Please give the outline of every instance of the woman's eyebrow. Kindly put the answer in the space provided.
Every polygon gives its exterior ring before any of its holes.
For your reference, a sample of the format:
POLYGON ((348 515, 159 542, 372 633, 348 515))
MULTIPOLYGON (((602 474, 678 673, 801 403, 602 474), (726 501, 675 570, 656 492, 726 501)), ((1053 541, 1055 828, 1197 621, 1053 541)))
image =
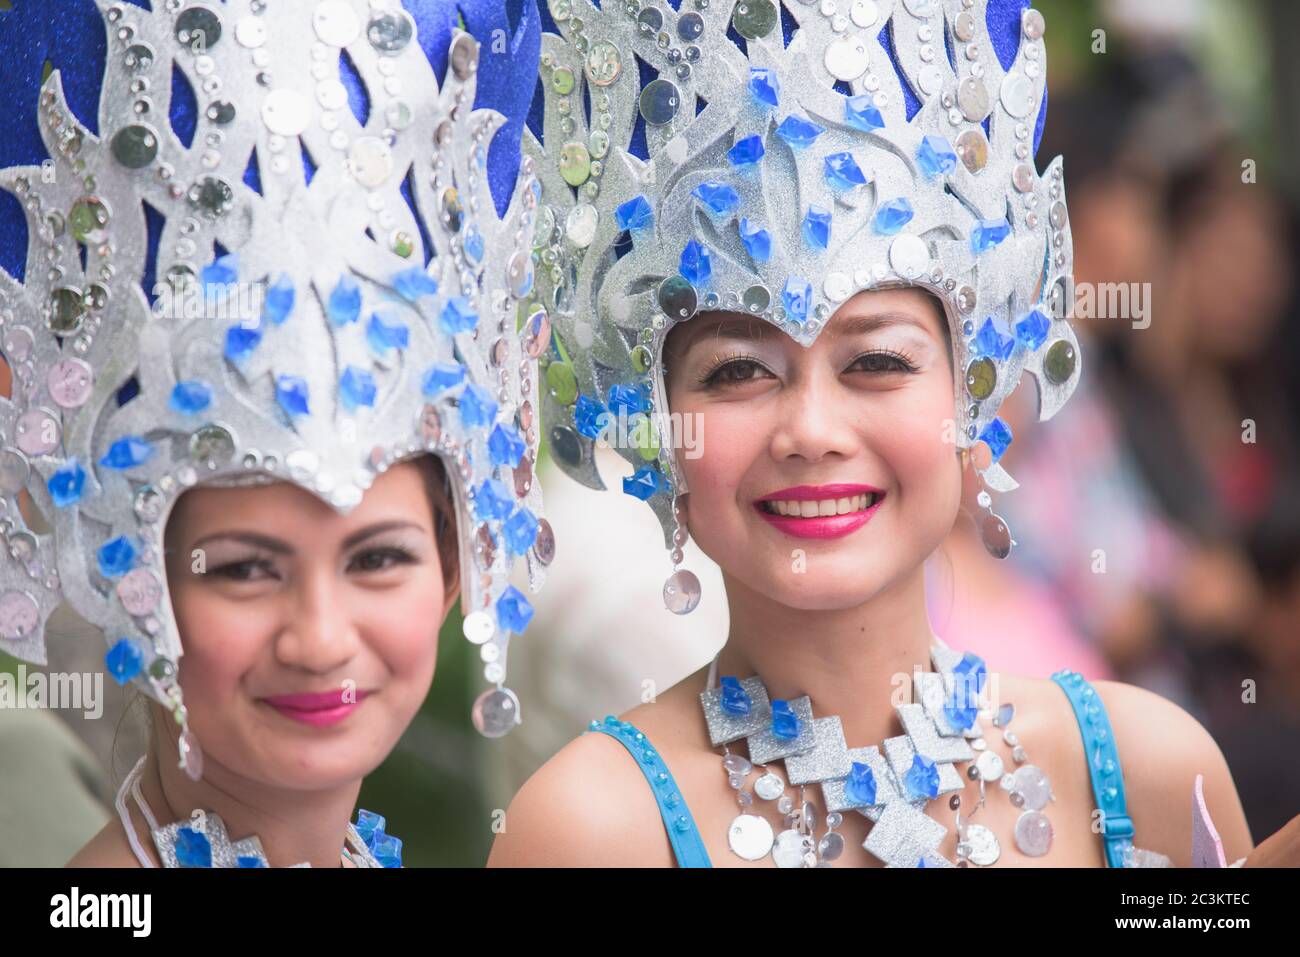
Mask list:
POLYGON ((379 534, 397 529, 408 528, 423 533, 429 531, 419 524, 405 520, 389 520, 371 525, 350 534, 344 541, 342 546, 344 550, 351 548, 357 544, 379 534))
POLYGON ((928 334, 929 330, 925 323, 910 313, 889 311, 874 313, 850 315, 831 321, 832 335, 851 335, 868 333, 887 326, 910 325, 928 334))
POLYGON ((288 544, 281 540, 256 532, 241 530, 228 530, 215 533, 204 537, 195 542, 193 547, 198 548, 211 542, 226 539, 256 546, 278 554, 292 554, 293 550, 288 544))

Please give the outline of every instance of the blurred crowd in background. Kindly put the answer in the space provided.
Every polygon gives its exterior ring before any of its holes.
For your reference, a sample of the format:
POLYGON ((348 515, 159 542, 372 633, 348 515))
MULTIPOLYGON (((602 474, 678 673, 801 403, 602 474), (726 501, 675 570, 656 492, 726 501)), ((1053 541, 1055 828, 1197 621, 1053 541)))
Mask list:
MULTIPOLYGON (((1300 247, 1296 244, 1300 105, 1300 6, 1284 0, 1038 0, 1048 25, 1049 111, 1038 166, 1063 153, 1078 287, 1122 284, 1130 293, 1126 311, 1075 318, 1084 369, 1079 389, 1050 424, 1038 424, 1033 385, 1026 382, 1003 410, 1017 438, 1002 461, 1022 487, 995 500, 1018 545, 1005 563, 987 557, 970 521, 962 521, 927 569, 934 629, 952 646, 982 654, 991 668, 1044 677, 1063 667, 1146 687, 1179 703, 1208 727, 1229 762, 1256 842, 1274 832, 1300 810, 1300 503, 1300 247)), ((612 455, 602 465, 610 492, 583 490, 547 464, 541 471, 559 550, 530 631, 511 646, 509 682, 523 700, 523 725, 500 742, 480 739, 467 721, 480 670, 454 612, 443 629, 436 680, 424 710, 390 760, 365 782, 360 804, 385 812, 410 865, 481 865, 508 801, 526 777, 596 717, 626 710, 709 661, 726 636, 727 620, 720 575, 692 544, 685 563, 701 576, 705 597, 696 613, 681 619, 663 610, 660 592, 670 566, 654 516, 619 492, 622 461, 612 455)), ((111 792, 143 746, 123 692, 107 681, 105 717, 97 723, 59 712, 73 734, 52 731, 51 741, 78 754, 86 786, 111 815, 111 792)), ((101 667, 103 647, 71 619, 51 629, 51 668, 87 670, 101 667)), ((0 749, 6 734, 28 734, 12 718, 0 722, 0 749)), ((20 858, 13 847, 0 864, 63 862, 20 858)), ((88 835, 69 828, 67 858, 88 835)), ((0 828, 6 825, 5 777, 0 773, 0 828)), ((966 511, 978 512, 972 485, 966 511)))

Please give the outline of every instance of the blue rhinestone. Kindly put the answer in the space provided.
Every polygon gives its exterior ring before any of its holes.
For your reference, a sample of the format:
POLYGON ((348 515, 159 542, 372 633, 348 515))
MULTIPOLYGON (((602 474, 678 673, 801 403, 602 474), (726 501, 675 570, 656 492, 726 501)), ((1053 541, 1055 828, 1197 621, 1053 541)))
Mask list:
POLYGON ((817 250, 825 250, 829 244, 831 224, 831 215, 830 211, 814 204, 809 206, 802 223, 802 230, 803 238, 810 248, 817 250))
POLYGON ((356 823, 354 828, 362 839, 368 846, 376 833, 383 833, 386 826, 386 819, 382 816, 364 809, 359 809, 356 823))
POLYGON ((369 346, 375 352, 381 355, 394 348, 403 349, 409 345, 409 328, 390 314, 378 311, 373 313, 368 321, 366 333, 369 346))
POLYGON ((435 364, 427 370, 422 381, 422 392, 427 397, 432 398, 464 382, 466 372, 465 368, 458 364, 435 364))
POLYGON ((400 868, 402 844, 401 840, 391 835, 383 834, 376 836, 374 843, 370 845, 370 851, 383 868, 400 868))
MULTIPOLYGON (((970 728, 974 723, 978 714, 978 708, 976 704, 968 699, 966 703, 962 704, 951 698, 945 701, 942 710, 945 718, 953 730, 964 730, 970 728)), ((954 697, 956 697, 956 688, 954 688, 954 697)))
POLYGON ((123 576, 134 567, 137 556, 137 550, 131 539, 125 536, 119 536, 104 543, 97 551, 96 555, 99 572, 105 578, 115 578, 123 576))
POLYGON ((750 71, 749 88, 756 100, 771 107, 778 106, 780 90, 780 84, 775 70, 765 68, 751 67, 750 71))
POLYGON ((759 264, 766 263, 771 257, 771 235, 767 230, 742 217, 739 221, 738 227, 741 240, 754 263, 759 264))
POLYGON ((972 341, 972 346, 978 354, 999 360, 1005 360, 1011 355, 1015 345, 1015 340, 999 330, 994 319, 990 315, 985 321, 972 341))
POLYGON ((614 384, 609 387, 607 394, 607 404, 610 410, 616 414, 620 413, 626 416, 649 412, 652 407, 648 396, 643 388, 635 384, 614 384))
POLYGON ((884 202, 878 207, 873 219, 873 226, 876 232, 885 235, 894 235, 913 219, 914 213, 910 200, 900 197, 884 202))
POLYGON ((227 294, 227 286, 238 282, 238 254, 228 254, 218 258, 213 262, 202 269, 201 278, 205 291, 205 297, 209 299, 218 298, 227 294))
POLYGON ((491 461, 494 467, 507 466, 513 468, 518 465, 526 449, 525 443, 513 426, 502 423, 498 423, 493 429, 489 437, 488 444, 491 461))
POLYGON ((394 289, 404 298, 414 303, 424 296, 437 294, 439 284, 421 267, 412 267, 398 273, 394 278, 393 283, 394 289))
POLYGON ((485 521, 490 519, 503 520, 509 516, 513 508, 513 495, 499 479, 487 479, 476 488, 474 502, 474 512, 477 519, 485 521))
POLYGON ((524 632, 535 611, 524 595, 511 585, 507 587, 497 602, 497 611, 498 623, 502 629, 518 634, 524 632))
POLYGON ((999 418, 994 418, 979 435, 979 439, 988 444, 993 453, 993 462, 998 461, 1011 442, 1013 437, 1011 431, 1004 421, 999 418))
POLYGON ((927 135, 923 139, 917 155, 918 164, 923 174, 930 178, 950 172, 955 168, 957 160, 955 153, 947 140, 941 136, 935 135, 927 135))
POLYGON ((694 286, 698 287, 707 283, 712 273, 711 258, 709 249, 692 238, 685 246, 681 254, 679 272, 685 278, 694 286))
POLYGON ((967 651, 953 668, 954 677, 960 679, 960 683, 964 684, 969 689, 973 688, 973 692, 976 696, 983 691, 987 676, 987 666, 983 659, 971 652, 967 651))
POLYGON ((485 428, 493 423, 498 411, 498 405, 489 392, 481 386, 474 383, 467 384, 460 397, 459 408, 462 424, 468 428, 485 428))
POLYGON ((935 798, 938 794, 939 784, 939 775, 935 762, 916 753, 911 766, 904 776, 903 783, 913 797, 935 798))
POLYGON ((727 714, 739 717, 749 715, 752 710, 752 700, 750 696, 744 689, 739 679, 733 676, 723 676, 720 681, 721 689, 721 708, 727 714))
POLYGON ((287 273, 282 273, 276 283, 269 287, 266 292, 262 317, 277 325, 282 324, 289 316, 295 304, 296 294, 292 280, 287 273))
POLYGON ((755 134, 737 141, 727 152, 728 161, 734 166, 740 167, 756 164, 764 155, 765 149, 762 139, 755 134))
POLYGON ((170 397, 170 407, 173 411, 185 415, 195 414, 204 410, 210 406, 212 399, 212 390, 206 383, 196 380, 176 382, 170 397))
POLYGON ((806 320, 812 295, 811 284, 797 277, 789 276, 782 291, 782 302, 788 316, 801 324, 806 320))
POLYGON ((155 450, 152 444, 138 436, 124 436, 111 444, 106 454, 99 460, 99 464, 107 468, 122 470, 132 468, 149 460, 153 455, 155 450))
POLYGON ((47 482, 47 488, 55 506, 61 508, 75 503, 81 499, 87 474, 75 458, 69 458, 65 464, 51 475, 47 482))
POLYGON ((1036 350, 1042 345, 1046 338, 1051 324, 1041 310, 1035 309, 1015 324, 1016 339, 1031 350, 1036 350))
POLYGON ((799 717, 794 713, 787 701, 776 699, 771 701, 771 731, 777 737, 784 740, 791 740, 798 737, 801 730, 799 717))
POLYGON ((866 177, 850 152, 840 152, 827 155, 824 161, 824 171, 827 182, 834 190, 848 190, 867 183, 866 177))
POLYGON ((360 314, 362 297, 359 285, 351 276, 344 275, 332 291, 327 304, 327 313, 331 321, 337 325, 345 325, 357 320, 360 314))
POLYGON ((261 859, 255 856, 247 856, 241 855, 237 857, 237 867, 245 869, 263 868, 267 866, 261 859))
POLYGON ((377 393, 376 384, 372 373, 349 364, 340 379, 340 394, 345 411, 352 412, 363 406, 370 407, 374 405, 377 393))
POLYGON ((608 414, 602 405, 585 395, 580 394, 577 399, 574 410, 575 427, 580 434, 592 439, 597 439, 608 424, 608 414))
POLYGON ((309 414, 308 385, 305 379, 295 376, 281 375, 276 378, 276 397, 279 404, 290 417, 309 414))
POLYGON ((108 674, 121 685, 125 685, 143 670, 143 655, 138 645, 130 638, 120 638, 110 649, 105 658, 108 674))
POLYGON ((877 783, 871 767, 867 764, 855 761, 851 764, 851 771, 845 783, 845 793, 847 798, 856 804, 865 805, 872 805, 876 803, 877 795, 877 783))
POLYGON ((620 230, 629 230, 634 231, 649 227, 653 221, 653 216, 651 208, 644 195, 639 195, 617 206, 615 212, 616 224, 620 230))
POLYGON ((776 134, 784 140, 791 146, 797 148, 803 148, 814 142, 818 136, 825 132, 825 128, 796 116, 788 116, 775 130, 776 134))
POLYGON ((263 333, 260 327, 239 325, 235 325, 228 328, 226 335, 224 347, 224 355, 226 359, 234 363, 240 363, 247 359, 260 343, 263 333))
POLYGON ((212 849, 210 839, 202 832, 190 827, 184 827, 177 830, 174 847, 178 865, 184 868, 212 868, 212 849))
POLYGON ((700 184, 692 190, 692 195, 701 201, 711 214, 718 216, 723 216, 733 211, 739 202, 739 197, 736 191, 728 184, 716 181, 708 181, 700 184))
POLYGON ((453 335, 472 331, 476 326, 479 318, 477 313, 470 305, 466 297, 454 297, 445 304, 440 314, 439 320, 441 329, 449 335, 453 335))
POLYGON ((1010 233, 1010 226, 1005 219, 980 220, 972 230, 970 236, 970 245, 972 253, 981 253, 1001 243, 1010 233))
POLYGON ((667 492, 669 487, 666 479, 662 474, 652 467, 644 467, 634 472, 632 476, 623 478, 623 491, 641 500, 646 501, 656 494, 662 492, 667 492))
POLYGON ((874 105, 872 96, 867 94, 847 98, 845 104, 845 124, 867 133, 884 127, 885 123, 882 115, 878 108, 874 105))
POLYGON ((503 527, 503 534, 509 553, 513 555, 522 555, 531 547, 535 540, 539 529, 539 523, 531 511, 522 506, 518 511, 507 520, 503 527))
POLYGON ((464 241, 464 249, 467 255, 473 262, 477 263, 481 261, 484 253, 484 241, 482 236, 477 229, 471 227, 467 232, 464 241))

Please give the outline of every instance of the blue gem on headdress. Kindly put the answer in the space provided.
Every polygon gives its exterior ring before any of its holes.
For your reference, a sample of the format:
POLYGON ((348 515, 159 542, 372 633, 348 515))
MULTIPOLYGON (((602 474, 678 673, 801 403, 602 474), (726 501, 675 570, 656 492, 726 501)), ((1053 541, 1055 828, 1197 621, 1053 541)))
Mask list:
POLYGON ((224 355, 227 360, 237 364, 242 362, 248 358, 260 343, 263 336, 261 328, 256 326, 234 325, 227 329, 224 348, 224 355))
POLYGON ((828 247, 830 237, 831 221, 831 211, 811 203, 802 222, 802 236, 810 248, 821 251, 828 247))
POLYGON ((736 142, 727 152, 728 161, 734 166, 741 167, 755 164, 764 156, 765 148, 762 139, 756 135, 751 135, 736 142))
POLYGON ((609 387, 607 394, 607 403, 610 410, 616 414, 621 413, 626 416, 649 412, 651 408, 650 400, 644 389, 636 384, 614 384, 609 387))
POLYGON ((256 856, 241 855, 236 858, 236 867, 243 869, 265 868, 267 866, 262 859, 256 856))
POLYGON ((574 410, 575 427, 580 434, 592 439, 598 438, 606 426, 608 414, 602 405, 585 395, 580 394, 577 398, 574 410))
POLYGON ((464 239, 463 246, 466 254, 473 262, 477 263, 481 261, 484 253, 484 241, 482 235, 472 225, 467 232, 464 239))
POLYGON ((108 673, 118 684, 125 685, 143 670, 143 655, 136 642, 128 638, 120 638, 110 649, 106 655, 105 662, 108 673))
POLYGON ((989 316, 981 326, 978 332, 972 341, 972 347, 978 354, 999 360, 1005 360, 1011 355, 1015 345, 1015 340, 999 330, 993 317, 989 316))
POLYGON ((509 516, 513 508, 513 495, 499 479, 487 479, 476 488, 474 499, 474 513, 477 518, 484 521, 491 519, 503 520, 509 516))
POLYGON ((845 795, 853 804, 866 805, 874 805, 877 800, 877 783, 871 767, 865 763, 854 761, 851 766, 851 771, 845 782, 845 795))
POLYGON ((436 294, 438 290, 438 283, 421 267, 412 267, 398 273, 393 280, 394 289, 404 298, 413 303, 417 302, 423 296, 436 294))
POLYGON ((210 840, 205 834, 191 827, 182 827, 176 833, 174 848, 179 866, 185 868, 212 868, 212 849, 210 840))
POLYGON ((728 184, 716 181, 707 181, 700 184, 693 189, 691 194, 702 202, 709 212, 715 216, 723 216, 733 211, 739 202, 739 197, 735 190, 728 184))
POLYGON ((368 322, 366 332, 368 344, 373 351, 381 355, 394 348, 406 348, 409 343, 409 328, 394 317, 381 311, 373 312, 368 322))
POLYGON ((771 731, 775 737, 785 740, 791 740, 798 737, 800 733, 800 722, 796 713, 792 710, 788 701, 773 698, 771 702, 771 731))
POLYGON ((521 506, 503 525, 503 536, 506 543, 508 552, 512 555, 522 555, 530 548, 535 540, 540 527, 538 521, 529 509, 521 506))
POLYGON ((818 136, 825 132, 825 128, 793 115, 784 119, 774 132, 792 147, 799 148, 806 147, 815 141, 818 136))
POLYGON ((1010 444, 1013 438, 1011 430, 1004 421, 999 418, 994 418, 977 437, 988 444, 993 453, 992 458, 993 462, 997 462, 1010 444))
POLYGON ((514 426, 499 422, 493 429, 489 437, 488 444, 491 461, 494 467, 506 465, 513 468, 518 465, 526 449, 525 443, 514 426))
POLYGON ((172 410, 183 415, 195 414, 208 408, 212 400, 212 390, 206 383, 196 380, 178 381, 173 388, 170 398, 169 405, 172 410))
POLYGON ((774 108, 778 105, 780 89, 779 81, 775 70, 765 68, 751 67, 750 71, 749 88, 754 97, 760 102, 774 108))
POLYGON ((153 445, 141 437, 129 435, 118 439, 111 444, 106 454, 99 459, 99 464, 107 468, 122 470, 133 468, 149 460, 155 452, 153 445))
POLYGON ((352 412, 363 406, 372 407, 375 403, 377 388, 373 375, 369 372, 349 364, 340 378, 340 395, 345 411, 352 412))
POLYGON ((955 168, 957 160, 956 155, 948 141, 944 137, 936 135, 927 135, 923 139, 917 155, 918 163, 924 175, 931 178, 950 172, 955 168))
POLYGON ((464 297, 452 297, 444 306, 439 317, 440 326, 446 334, 451 335, 472 331, 477 324, 479 317, 477 313, 469 304, 468 300, 464 297))
POLYGON ((912 765, 904 775, 903 780, 904 785, 913 797, 933 798, 937 796, 939 787, 939 775, 935 762, 919 754, 914 754, 912 765))
POLYGON ((877 129, 883 128, 885 124, 883 116, 880 111, 874 104, 872 95, 868 94, 848 97, 845 104, 845 121, 849 126, 865 132, 871 132, 877 129))
POLYGON ((358 283, 350 275, 343 275, 329 296, 327 307, 327 315, 335 325, 345 325, 357 320, 360 314, 362 295, 358 283))
POLYGON ((771 235, 767 230, 750 222, 747 218, 741 217, 738 224, 739 235, 748 253, 755 264, 762 264, 767 262, 771 255, 771 235))
POLYGON ((643 501, 647 500, 659 492, 666 492, 669 486, 666 479, 658 470, 647 466, 635 471, 632 476, 623 478, 623 491, 643 501))
POLYGON ((75 458, 69 458, 65 464, 53 473, 47 481, 47 488, 55 506, 61 508, 75 503, 81 499, 86 477, 86 473, 75 458))
POLYGON ((812 293, 811 284, 797 277, 789 276, 782 291, 782 302, 786 312, 791 318, 801 323, 806 320, 812 293))
POLYGON ((680 257, 679 273, 694 286, 698 287, 706 284, 712 274, 711 257, 708 249, 692 238, 684 247, 680 257))
POLYGON ((615 214, 616 224, 620 230, 626 230, 633 231, 643 229, 651 225, 653 221, 653 216, 651 208, 644 195, 639 195, 616 207, 615 214))
POLYGON ((727 714, 738 717, 748 716, 752 709, 752 699, 735 676, 724 676, 720 679, 721 691, 721 708, 727 714))
POLYGON ((275 392, 277 401, 281 407, 290 417, 309 414, 308 385, 305 379, 297 376, 281 375, 276 378, 275 392))
POLYGON ((221 256, 203 268, 201 274, 201 280, 204 286, 206 299, 215 299, 226 295, 228 291, 227 287, 238 281, 238 255, 233 253, 221 256))
POLYGON ((824 162, 824 171, 827 182, 834 190, 848 190, 865 184, 868 180, 850 152, 838 152, 826 156, 824 162))
POLYGON ((511 584, 505 590, 497 602, 497 614, 499 626, 504 630, 518 634, 524 631, 533 616, 534 610, 524 595, 511 584))
POLYGON ((1041 311, 1036 308, 1015 324, 1016 339, 1031 350, 1036 350, 1042 345, 1046 338, 1051 324, 1041 311))
POLYGON ((291 277, 286 273, 282 273, 276 282, 266 290, 262 316, 276 325, 282 324, 290 314, 295 304, 296 294, 291 277))
POLYGON ((485 428, 493 423, 498 411, 497 403, 486 389, 476 383, 468 383, 460 396, 459 407, 462 424, 468 428, 485 428))
POLYGON ((971 232, 970 239, 970 245, 972 253, 981 253, 1001 243, 1010 233, 1010 224, 1004 219, 990 219, 988 220, 979 220, 971 232))
POLYGON ((124 575, 134 567, 138 549, 127 536, 119 536, 105 542, 96 552, 97 564, 101 575, 106 578, 115 578, 124 575))
POLYGON ((876 231, 884 235, 891 235, 895 234, 914 217, 914 212, 910 201, 903 197, 899 197, 880 204, 873 218, 873 226, 876 231))
POLYGON ((435 364, 426 371, 422 381, 422 392, 427 397, 432 398, 464 382, 466 371, 461 364, 435 364))

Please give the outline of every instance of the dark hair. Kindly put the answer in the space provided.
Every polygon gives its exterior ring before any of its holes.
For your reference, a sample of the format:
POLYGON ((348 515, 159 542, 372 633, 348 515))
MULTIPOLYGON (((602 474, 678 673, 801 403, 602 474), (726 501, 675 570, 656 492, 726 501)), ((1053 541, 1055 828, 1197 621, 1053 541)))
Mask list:
POLYGON ((459 556, 458 533, 454 500, 444 461, 434 454, 424 454, 414 460, 422 475, 432 512, 436 546, 442 568, 444 581, 449 589, 459 581, 459 556))

